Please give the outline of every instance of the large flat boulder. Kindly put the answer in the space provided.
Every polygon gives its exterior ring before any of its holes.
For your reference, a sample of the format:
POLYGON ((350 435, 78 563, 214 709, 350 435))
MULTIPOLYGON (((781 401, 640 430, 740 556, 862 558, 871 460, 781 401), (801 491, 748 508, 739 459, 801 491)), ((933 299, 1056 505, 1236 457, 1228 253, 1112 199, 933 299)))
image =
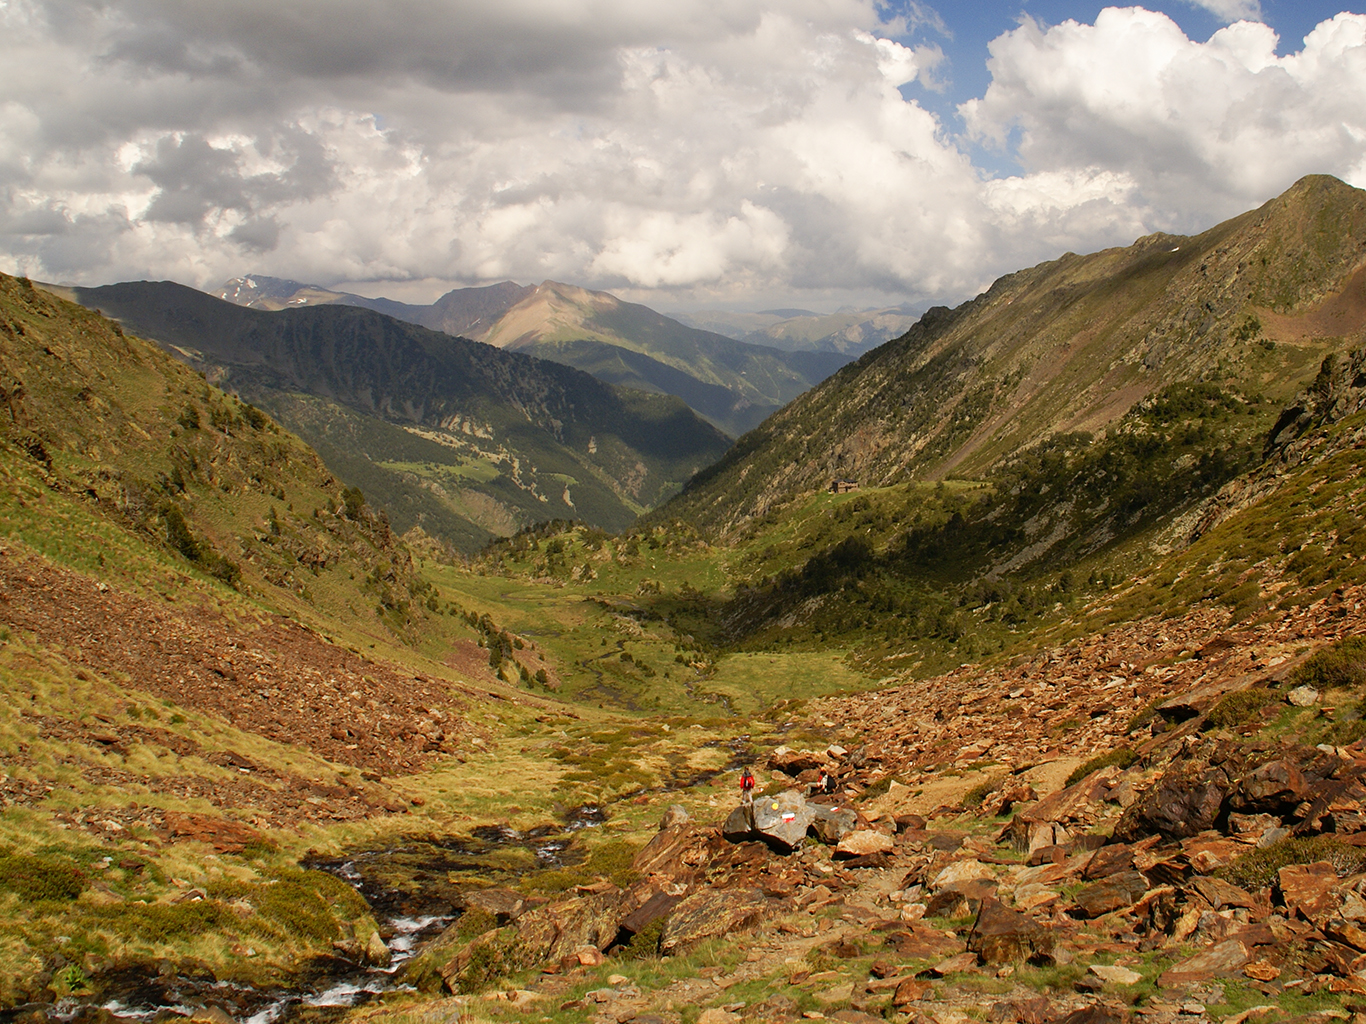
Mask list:
POLYGON ((661 935, 660 952, 667 956, 685 950, 709 938, 740 933, 750 928, 769 912, 770 903, 758 889, 707 889, 686 897, 674 907, 665 924, 661 935))
POLYGON ((791 789, 772 797, 756 798, 751 809, 755 835, 781 852, 791 851, 800 845, 815 817, 815 813, 800 791, 791 789))

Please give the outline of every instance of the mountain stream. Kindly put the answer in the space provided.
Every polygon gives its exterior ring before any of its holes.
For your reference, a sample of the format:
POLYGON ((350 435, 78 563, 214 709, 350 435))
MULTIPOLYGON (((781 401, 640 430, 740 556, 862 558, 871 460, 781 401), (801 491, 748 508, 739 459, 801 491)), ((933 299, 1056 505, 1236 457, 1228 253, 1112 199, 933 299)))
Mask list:
MULTIPOLYGON (((493 871, 508 872, 507 857, 494 864, 497 855, 521 849, 534 857, 533 871, 561 867, 575 832, 602 824, 607 816, 594 804, 567 811, 563 825, 547 825, 523 832, 497 825, 477 827, 468 838, 413 840, 397 846, 358 852, 342 858, 305 860, 302 867, 330 872, 354 887, 367 901, 391 958, 387 967, 370 967, 341 956, 318 957, 296 977, 292 988, 261 989, 178 968, 170 962, 118 968, 97 976, 99 996, 64 999, 54 1004, 28 1004, 0 1012, 0 1022, 49 1020, 67 1024, 114 1024, 121 1021, 163 1023, 199 1014, 211 1006, 240 1024, 283 1024, 294 1021, 330 1021, 349 1008, 407 987, 400 979, 402 966, 460 916, 455 904, 460 876, 493 871)), ((226 1024, 226 1018, 210 1011, 210 1016, 226 1024)))

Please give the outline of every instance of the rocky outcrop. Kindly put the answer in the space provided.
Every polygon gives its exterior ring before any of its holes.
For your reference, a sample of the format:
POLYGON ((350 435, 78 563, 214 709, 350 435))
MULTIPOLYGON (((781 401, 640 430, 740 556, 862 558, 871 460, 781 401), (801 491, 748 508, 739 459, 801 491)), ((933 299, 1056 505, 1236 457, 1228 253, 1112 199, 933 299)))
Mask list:
POLYGON ((743 933, 771 910, 769 900, 757 889, 703 890, 682 900, 669 914, 660 939, 660 952, 666 955, 675 954, 710 938, 743 933))

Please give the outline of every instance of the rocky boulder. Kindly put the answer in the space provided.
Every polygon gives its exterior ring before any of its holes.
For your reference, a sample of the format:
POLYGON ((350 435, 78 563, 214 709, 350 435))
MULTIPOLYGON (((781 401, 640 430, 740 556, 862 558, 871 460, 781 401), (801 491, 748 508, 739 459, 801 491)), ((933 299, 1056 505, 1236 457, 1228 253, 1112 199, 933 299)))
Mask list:
POLYGON ((798 847, 817 818, 816 805, 809 804, 799 790, 788 790, 776 796, 756 798, 750 807, 740 807, 731 812, 722 829, 723 836, 732 843, 756 839, 763 841, 778 852, 787 853, 798 847))
POLYGON ((663 955, 673 955, 709 938, 740 933, 756 924, 769 910, 769 902, 758 889, 707 889, 690 895, 674 906, 663 928, 659 949, 663 955))
POLYGON ((822 754, 806 751, 797 751, 784 747, 780 747, 771 754, 767 763, 770 769, 781 772, 794 778, 805 771, 817 770, 826 765, 828 759, 822 754))
POLYGON ((732 810, 722 826, 722 834, 725 839, 733 843, 743 842, 755 839, 753 811, 751 806, 739 806, 732 810))
POLYGON ((847 857, 858 857, 869 856, 873 854, 890 852, 895 846, 894 840, 889 836, 873 830, 865 829, 853 831, 840 840, 835 849, 836 855, 847 857))
POLYGON ((968 951, 976 953, 985 964, 1002 964, 1016 961, 1051 962, 1055 939, 1050 931, 1027 915, 1006 907, 993 897, 983 901, 967 941, 968 951))
POLYGON ((1276 760, 1260 766, 1238 779, 1230 803, 1235 810, 1245 813, 1266 813, 1279 815, 1291 809, 1308 798, 1310 791, 1309 785, 1303 774, 1292 764, 1284 760, 1276 760))
POLYGON ((588 946, 604 951, 617 939, 622 919, 635 908, 620 890, 559 901, 527 911, 517 921, 516 928, 521 954, 531 962, 554 960, 588 946))
POLYGON ((1113 838, 1120 842, 1133 842, 1154 834, 1170 839, 1185 839, 1212 828, 1232 787, 1224 771, 1200 762, 1178 762, 1169 767, 1139 799, 1124 812, 1114 829, 1113 838))
POLYGON ((662 884, 675 883, 688 884, 704 869, 711 859, 716 835, 714 828, 706 828, 691 823, 661 830, 634 856, 632 867, 644 877, 662 884))
POLYGON ((808 804, 814 815, 811 829, 820 840, 828 845, 835 845, 856 829, 858 824, 858 814, 849 807, 829 806, 817 803, 808 804))
POLYGON ((1149 887, 1145 876, 1134 869, 1111 874, 1087 886, 1076 894, 1075 902, 1086 918, 1095 918, 1130 906, 1142 897, 1149 887))

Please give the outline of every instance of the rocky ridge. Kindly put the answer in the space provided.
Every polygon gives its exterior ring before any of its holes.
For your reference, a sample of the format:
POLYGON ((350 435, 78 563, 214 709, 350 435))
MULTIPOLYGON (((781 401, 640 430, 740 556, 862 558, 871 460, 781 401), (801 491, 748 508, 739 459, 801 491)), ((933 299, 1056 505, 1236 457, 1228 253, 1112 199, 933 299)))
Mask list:
POLYGON ((1310 176, 1264 206, 1193 237, 1152 234, 1131 245, 1082 256, 1074 254, 1002 277, 981 295, 955 308, 931 308, 907 334, 874 350, 780 410, 696 479, 658 516, 675 516, 721 535, 840 478, 875 487, 954 474, 978 477, 1054 435, 1104 432, 1141 400, 1176 382, 1224 382, 1282 399, 1311 376, 1326 350, 1360 342, 1366 327, 1360 261, 1366 230, 1366 194, 1327 176, 1310 176))

